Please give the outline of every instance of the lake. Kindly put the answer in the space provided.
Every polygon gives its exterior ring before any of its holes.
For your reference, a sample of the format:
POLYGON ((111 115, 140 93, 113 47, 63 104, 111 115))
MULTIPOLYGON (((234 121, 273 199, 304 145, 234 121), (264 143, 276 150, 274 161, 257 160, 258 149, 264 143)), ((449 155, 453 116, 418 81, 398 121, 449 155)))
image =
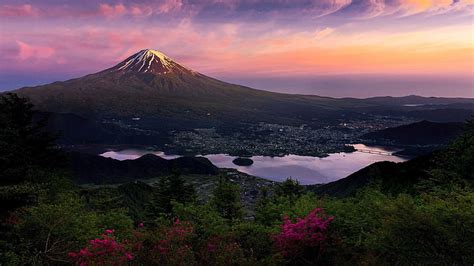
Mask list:
MULTIPOLYGON (((215 154, 205 155, 213 164, 221 168, 233 168, 245 173, 275 181, 283 181, 289 177, 296 179, 302 184, 315 184, 332 182, 345 177, 373 163, 381 161, 404 162, 406 158, 399 157, 391 154, 397 149, 392 149, 381 147, 368 146, 361 144, 355 144, 356 152, 348 153, 335 153, 323 158, 307 156, 291 155, 287 155, 282 157, 256 156, 250 158, 255 162, 250 166, 237 166, 232 162, 236 157, 223 154, 215 154)), ((125 150, 110 151, 100 154, 101 156, 119 160, 136 159, 146 154, 151 153, 167 159, 173 159, 181 156, 173 155, 168 155, 161 152, 157 152, 141 149, 123 149, 125 150)))

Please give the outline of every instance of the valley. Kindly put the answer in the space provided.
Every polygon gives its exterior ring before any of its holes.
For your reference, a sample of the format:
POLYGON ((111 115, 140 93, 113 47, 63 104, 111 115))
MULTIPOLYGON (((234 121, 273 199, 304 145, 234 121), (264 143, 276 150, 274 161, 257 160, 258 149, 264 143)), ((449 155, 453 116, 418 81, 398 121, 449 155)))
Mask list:
POLYGON ((102 0, 0 0, 0 266, 110 266, 283 266, 474 265, 474 0, 102 0))

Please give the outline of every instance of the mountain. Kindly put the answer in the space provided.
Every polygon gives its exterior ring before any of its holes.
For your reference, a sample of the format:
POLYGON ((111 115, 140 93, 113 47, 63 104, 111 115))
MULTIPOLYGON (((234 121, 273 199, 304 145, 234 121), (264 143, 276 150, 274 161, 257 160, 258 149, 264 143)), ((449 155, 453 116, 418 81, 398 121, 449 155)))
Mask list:
POLYGON ((29 97, 39 110, 60 113, 73 113, 87 118, 104 119, 118 118, 123 119, 139 118, 150 126, 156 124, 162 127, 172 124, 173 128, 184 124, 194 127, 206 125, 224 124, 229 121, 285 121, 289 123, 308 119, 315 116, 331 115, 343 101, 324 97, 281 94, 262 91, 217 80, 184 67, 158 51, 146 49, 133 55, 113 67, 97 73, 74 79, 41 86, 23 88, 13 92, 29 97))
POLYGON ((387 144, 387 143, 403 145, 433 145, 446 144, 453 140, 461 134, 463 130, 463 123, 442 123, 432 122, 424 120, 416 123, 390 128, 368 133, 362 136, 363 139, 374 141, 381 144, 383 143, 387 144))
POLYGON ((237 124, 263 122, 293 125, 327 125, 327 122, 340 118, 348 119, 352 117, 365 118, 367 112, 411 110, 406 104, 427 104, 431 103, 442 104, 464 103, 470 105, 474 103, 474 99, 464 99, 426 98, 414 96, 403 98, 340 99, 308 95, 296 95, 268 92, 228 83, 212 78, 187 68, 181 65, 165 55, 155 50, 145 49, 131 56, 109 69, 82 77, 35 87, 25 87, 12 92, 29 97, 38 110, 56 113, 70 113, 98 121, 118 121, 130 127, 145 129, 166 131, 204 127, 225 127, 237 124))

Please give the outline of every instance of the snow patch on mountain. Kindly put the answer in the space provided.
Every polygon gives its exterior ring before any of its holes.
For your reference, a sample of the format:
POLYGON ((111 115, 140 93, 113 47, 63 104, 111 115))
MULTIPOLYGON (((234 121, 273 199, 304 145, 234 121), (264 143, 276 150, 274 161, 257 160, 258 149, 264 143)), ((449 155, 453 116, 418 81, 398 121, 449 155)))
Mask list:
POLYGON ((118 64, 115 68, 116 70, 127 71, 132 71, 146 73, 164 74, 172 72, 174 68, 178 66, 174 61, 162 53, 158 51, 150 49, 145 49, 128 58, 123 62, 118 64))

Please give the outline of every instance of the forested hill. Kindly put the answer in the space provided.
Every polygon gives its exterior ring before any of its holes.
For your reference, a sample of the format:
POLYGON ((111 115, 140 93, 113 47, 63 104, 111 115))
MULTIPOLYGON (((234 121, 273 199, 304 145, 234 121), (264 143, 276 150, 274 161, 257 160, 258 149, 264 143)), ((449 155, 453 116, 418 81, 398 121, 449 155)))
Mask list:
MULTIPOLYGON (((319 186, 310 186, 311 190, 320 195, 341 196, 351 196, 355 195, 357 191, 370 185, 374 185, 379 186, 382 191, 393 194, 404 193, 418 193, 426 189, 431 189, 430 186, 437 186, 451 182, 466 182, 472 185, 474 181, 474 130, 473 123, 469 122, 462 127, 456 124, 452 126, 457 127, 464 128, 462 137, 457 138, 453 143, 446 148, 431 153, 402 163, 384 162, 378 162, 364 168, 354 173, 343 179, 319 186)), ((421 125, 426 123, 422 121, 421 125)))
POLYGON ((424 120, 420 122, 410 124, 381 130, 369 133, 362 136, 361 138, 383 143, 391 143, 401 145, 419 145, 442 144, 447 144, 463 133, 463 123, 446 123, 432 122, 424 120))

